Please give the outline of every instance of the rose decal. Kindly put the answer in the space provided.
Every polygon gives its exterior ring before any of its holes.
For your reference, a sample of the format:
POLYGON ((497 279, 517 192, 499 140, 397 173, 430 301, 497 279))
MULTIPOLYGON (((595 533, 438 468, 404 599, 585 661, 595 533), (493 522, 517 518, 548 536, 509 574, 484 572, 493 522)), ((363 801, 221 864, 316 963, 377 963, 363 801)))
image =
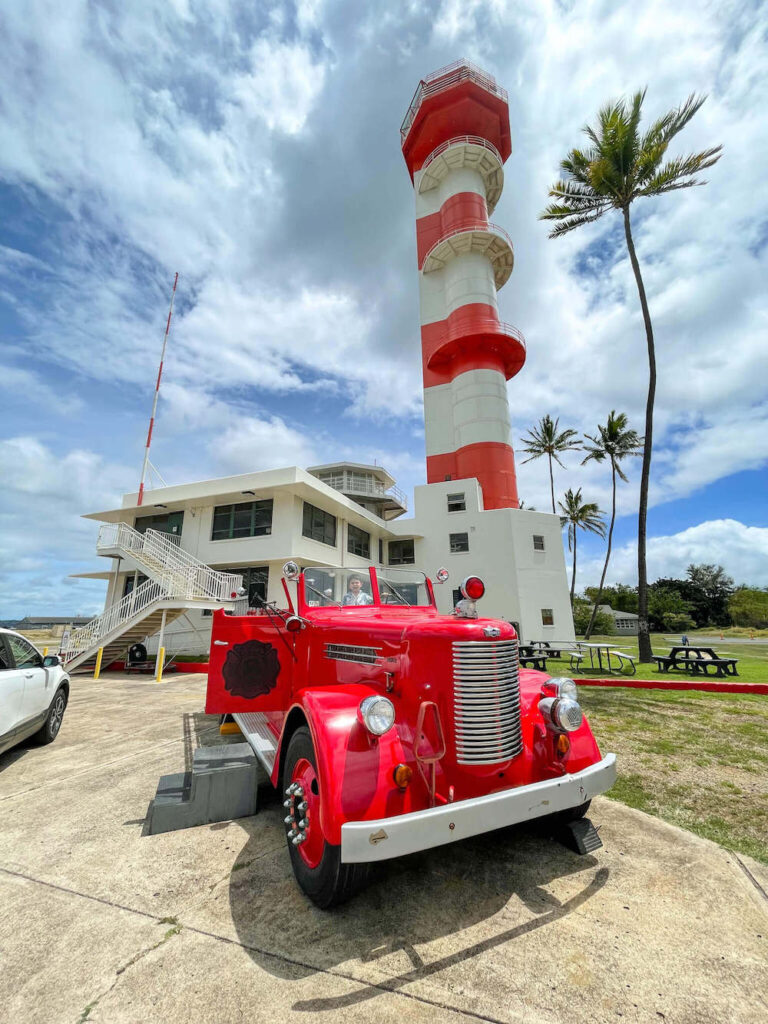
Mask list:
POLYGON ((275 688, 280 667, 277 651, 271 644, 256 640, 252 640, 235 646, 228 652, 222 671, 225 682, 225 688, 232 696, 252 699, 269 694, 275 688))

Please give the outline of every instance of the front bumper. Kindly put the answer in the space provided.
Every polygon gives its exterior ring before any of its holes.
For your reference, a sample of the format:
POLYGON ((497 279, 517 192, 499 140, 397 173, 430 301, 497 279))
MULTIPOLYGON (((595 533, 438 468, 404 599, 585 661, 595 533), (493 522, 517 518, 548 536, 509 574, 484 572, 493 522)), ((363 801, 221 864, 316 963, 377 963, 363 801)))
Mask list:
POLYGON ((345 863, 360 863, 384 860, 435 847, 574 807, 609 789, 616 780, 615 754, 609 754, 599 762, 579 772, 475 798, 383 819, 344 823, 341 829, 341 861, 345 863))

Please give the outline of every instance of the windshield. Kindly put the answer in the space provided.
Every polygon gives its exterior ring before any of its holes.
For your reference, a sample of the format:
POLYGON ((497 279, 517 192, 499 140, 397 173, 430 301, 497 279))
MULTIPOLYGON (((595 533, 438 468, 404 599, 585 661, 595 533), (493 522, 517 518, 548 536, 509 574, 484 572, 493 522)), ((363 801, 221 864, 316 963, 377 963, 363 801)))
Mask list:
MULTIPOLYGON (((336 567, 312 567, 304 569, 305 602, 310 607, 337 607, 341 608, 367 606, 374 604, 370 572, 366 570, 343 569, 336 567)), ((381 568, 376 571, 381 606, 430 606, 431 602, 424 573, 418 570, 381 568)))
POLYGON ((331 567, 310 567, 305 570, 305 598, 308 605, 314 607, 349 607, 369 605, 373 604, 372 590, 369 572, 365 570, 349 570, 331 567))
POLYGON ((381 605, 431 606, 430 596, 426 586, 426 577, 423 572, 413 569, 398 569, 382 568, 377 570, 377 575, 381 605))

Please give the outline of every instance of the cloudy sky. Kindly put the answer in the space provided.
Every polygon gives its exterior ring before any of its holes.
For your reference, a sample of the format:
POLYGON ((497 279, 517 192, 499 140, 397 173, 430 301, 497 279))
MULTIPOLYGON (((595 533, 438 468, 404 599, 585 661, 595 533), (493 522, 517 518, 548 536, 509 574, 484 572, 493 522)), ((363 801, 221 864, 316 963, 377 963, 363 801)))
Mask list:
MULTIPOLYGON (((95 569, 96 526, 78 516, 119 503, 119 494, 136 489, 173 273, 181 276, 151 457, 169 484, 290 464, 308 465, 344 458, 385 464, 407 491, 425 480, 412 188, 399 148, 399 125, 420 77, 464 55, 489 70, 509 92, 513 149, 495 219, 514 239, 517 267, 499 297, 501 317, 522 329, 528 344, 527 366, 509 385, 514 444, 546 412, 580 431, 591 431, 615 407, 641 431, 647 372, 643 327, 617 215, 554 242, 538 218, 561 160, 604 101, 646 86, 648 120, 699 91, 710 97, 681 138, 680 153, 722 143, 725 155, 708 174, 709 185, 634 206, 634 230, 655 325, 660 369, 649 531, 651 576, 681 573, 690 561, 719 561, 739 581, 768 585, 767 456, 768 229, 767 6, 742 2, 583 0, 444 0, 440 2, 136 0, 132 3, 32 0, 0 9, 0 617, 97 611, 103 602, 103 584, 66 578, 70 572, 95 569)), ((632 582, 639 459, 621 496, 613 579, 632 582)), ((610 483, 605 469, 571 459, 555 480, 608 507, 610 483)), ((528 505, 548 508, 546 465, 519 466, 520 493, 528 505)), ((586 543, 580 585, 594 580, 601 548, 586 543)))

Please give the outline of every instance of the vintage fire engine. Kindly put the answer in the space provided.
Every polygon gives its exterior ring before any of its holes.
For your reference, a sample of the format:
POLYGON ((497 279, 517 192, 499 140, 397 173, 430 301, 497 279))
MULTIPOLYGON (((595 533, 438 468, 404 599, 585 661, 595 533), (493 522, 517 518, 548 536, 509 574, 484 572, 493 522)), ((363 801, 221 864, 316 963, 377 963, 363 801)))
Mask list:
MULTIPOLYGON (((414 569, 353 570, 328 567, 300 568, 290 561, 284 568, 285 610, 270 604, 248 614, 214 613, 206 712, 232 714, 283 798, 288 848, 298 885, 316 903, 324 908, 348 899, 362 881, 369 863, 437 846, 549 814, 572 820, 583 817, 593 796, 607 790, 615 781, 615 755, 602 756, 579 705, 574 681, 519 668, 517 635, 509 622, 479 618, 476 605, 485 590, 479 577, 468 577, 462 585, 463 599, 452 616, 437 612, 432 581, 414 569)), ((447 580, 447 571, 439 570, 437 582, 447 580)))

